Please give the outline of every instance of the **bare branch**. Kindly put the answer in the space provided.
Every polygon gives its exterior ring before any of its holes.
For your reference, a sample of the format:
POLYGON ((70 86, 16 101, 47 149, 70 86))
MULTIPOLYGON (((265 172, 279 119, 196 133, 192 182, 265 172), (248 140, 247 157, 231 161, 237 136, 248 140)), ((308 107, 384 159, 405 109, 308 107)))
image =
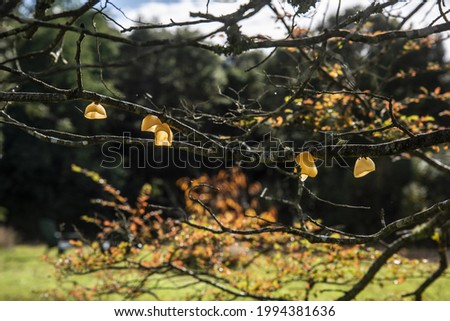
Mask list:
POLYGON ((407 244, 411 241, 413 235, 409 234, 408 235, 404 235, 397 239, 385 250, 381 256, 379 256, 364 275, 362 279, 357 282, 353 287, 337 300, 342 301, 346 301, 354 299, 370 282, 374 277, 377 272, 382 268, 390 257, 391 257, 407 244))
POLYGON ((430 165, 444 173, 449 174, 450 174, 450 166, 447 165, 443 163, 436 159, 426 155, 426 154, 419 150, 417 150, 413 152, 412 151, 412 155, 421 159, 426 162, 430 165))
MULTIPOLYGON (((377 272, 381 269, 390 257, 396 253, 408 243, 429 237, 433 231, 435 227, 444 222, 448 219, 450 211, 446 211, 434 217, 429 221, 421 226, 417 227, 410 232, 397 239, 385 249, 381 256, 377 258, 364 275, 353 287, 337 300, 352 300, 365 288, 374 277, 377 272)), ((442 274, 441 268, 436 271, 436 273, 442 274)), ((425 284, 433 282, 433 280, 423 283, 425 284)), ((445 269, 447 267, 444 263, 445 269)), ((429 285, 425 285, 426 288, 429 285)))
POLYGON ((316 150, 312 150, 311 153, 316 157, 322 159, 326 157, 335 156, 339 155, 343 157, 359 157, 363 156, 370 157, 377 157, 394 155, 409 151, 413 151, 417 149, 447 143, 450 141, 450 129, 444 129, 428 133, 419 134, 409 138, 400 139, 389 142, 377 144, 359 144, 335 145, 320 147, 316 150))
POLYGON ((398 30, 385 32, 377 35, 365 35, 343 30, 333 30, 327 31, 317 36, 296 39, 282 40, 265 40, 248 44, 250 49, 280 47, 301 47, 310 46, 315 44, 322 43, 332 38, 348 38, 349 41, 371 44, 375 44, 396 39, 414 39, 423 38, 436 33, 450 30, 450 22, 437 25, 408 31, 402 31, 398 30))
POLYGON ((319 201, 336 207, 341 207, 351 209, 359 209, 370 210, 371 208, 366 206, 362 206, 345 204, 341 204, 337 203, 321 198, 318 196, 305 186, 304 188, 310 196, 319 201))
MULTIPOLYGON (((79 38, 77 41, 77 49, 75 57, 75 61, 77 66, 77 79, 78 91, 81 92, 83 91, 82 75, 81 66, 81 44, 85 36, 83 31, 80 34, 79 38)), ((83 27, 85 26, 82 26, 83 30, 84 28, 83 27)))
POLYGON ((438 253, 440 258, 439 265, 438 269, 425 280, 414 292, 408 293, 403 295, 403 297, 414 296, 415 300, 421 301, 424 291, 435 281, 444 273, 448 266, 447 245, 446 247, 447 240, 447 236, 446 238, 447 231, 440 231, 440 238, 438 245, 438 253))

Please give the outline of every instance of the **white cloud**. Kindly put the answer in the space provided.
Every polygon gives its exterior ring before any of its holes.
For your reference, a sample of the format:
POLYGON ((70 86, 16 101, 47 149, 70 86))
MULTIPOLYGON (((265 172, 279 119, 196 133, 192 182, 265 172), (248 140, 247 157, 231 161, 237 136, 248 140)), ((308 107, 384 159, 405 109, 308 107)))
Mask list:
MULTIPOLYGON (((249 2, 244 0, 239 0, 232 2, 226 2, 210 1, 208 8, 206 7, 207 1, 185 0, 181 0, 176 2, 150 2, 135 8, 125 6, 121 8, 129 18, 135 19, 139 19, 146 22, 153 22, 157 21, 164 24, 172 21, 179 22, 196 19, 190 16, 190 12, 195 13, 199 12, 206 13, 208 9, 208 13, 218 16, 231 13, 238 9, 240 5, 249 2)), ((258 34, 265 34, 280 37, 284 35, 284 31, 274 23, 273 19, 274 15, 269 8, 264 8, 261 12, 242 23, 242 29, 243 33, 249 36, 254 36, 258 34)), ((199 25, 197 28, 204 32, 209 32, 214 30, 221 26, 221 24, 209 23, 199 25)), ((118 21, 125 26, 131 26, 133 23, 122 17, 118 21)))

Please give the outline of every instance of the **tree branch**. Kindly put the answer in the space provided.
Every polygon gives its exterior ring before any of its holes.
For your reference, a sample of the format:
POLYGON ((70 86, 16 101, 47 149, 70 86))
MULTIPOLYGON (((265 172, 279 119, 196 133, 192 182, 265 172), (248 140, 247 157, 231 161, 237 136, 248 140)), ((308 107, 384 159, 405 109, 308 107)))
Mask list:
POLYGON ((412 151, 412 155, 419 158, 424 161, 428 163, 428 164, 446 174, 450 174, 450 166, 447 165, 434 158, 428 156, 420 150, 417 150, 413 152, 412 151))
POLYGON ((265 40, 257 42, 253 42, 249 44, 249 49, 280 47, 301 47, 310 46, 315 44, 322 43, 332 38, 345 38, 350 41, 371 44, 375 44, 396 39, 409 39, 409 40, 427 37, 427 36, 445 31, 450 30, 450 23, 446 22, 438 25, 406 31, 400 30, 390 31, 375 35, 366 35, 344 30, 334 30, 326 31, 320 35, 296 39, 276 40, 265 40))
POLYGON ((450 129, 445 129, 427 133, 415 135, 415 136, 383 143, 375 144, 358 144, 336 145, 330 145, 317 148, 318 149, 309 151, 317 158, 322 159, 335 156, 348 157, 359 157, 363 156, 368 157, 376 157, 396 155, 408 151, 413 151, 417 149, 450 142, 450 129))
MULTIPOLYGON (((408 233, 402 236, 396 240, 385 249, 381 256, 376 259, 361 279, 347 292, 341 297, 338 300, 342 301, 354 299, 370 282, 378 271, 382 268, 390 257, 396 253, 407 244, 430 236, 434 228, 447 220, 449 211, 447 211, 436 216, 431 219, 422 226, 418 226, 408 233)), ((438 270, 435 274, 440 272, 439 276, 443 271, 438 270)), ((428 283, 434 282, 434 279, 428 283)))
MULTIPOLYGON (((128 102, 92 92, 84 90, 80 92, 76 90, 65 90, 54 88, 54 89, 59 91, 56 93, 40 93, 18 92, 0 92, 0 101, 29 102, 44 102, 48 103, 53 102, 61 102, 78 100, 93 101, 128 112, 143 116, 150 114, 154 115, 167 122, 172 128, 181 132, 187 135, 195 135, 195 139, 200 142, 213 144, 218 149, 218 153, 224 155, 222 146, 217 142, 213 140, 205 134, 198 131, 175 118, 163 113, 135 103, 128 102)), ((1 70, 4 66, 0 66, 1 70)))
MULTIPOLYGON (((62 90, 58 89, 59 93, 40 93, 18 92, 0 92, 0 101, 11 102, 58 102, 80 100, 94 101, 129 112, 143 116, 150 114, 156 115, 167 122, 173 128, 187 135, 195 134, 197 139, 201 142, 213 143, 219 150, 212 156, 224 159, 230 156, 228 153, 231 149, 222 146, 219 141, 215 140, 174 118, 161 112, 157 111, 141 105, 113 98, 88 91, 76 92, 69 90, 62 90)), ((450 128, 429 133, 419 134, 412 137, 376 144, 360 144, 332 145, 320 146, 310 150, 311 154, 317 158, 322 159, 334 157, 376 157, 396 155, 404 152, 408 152, 427 147, 450 142, 450 128)), ((276 162, 288 162, 294 160, 295 155, 294 151, 284 152, 280 155, 271 153, 252 151, 255 155, 259 155, 255 161, 262 162, 269 164, 276 162)), ((233 160, 239 160, 244 156, 240 153, 240 149, 235 149, 233 156, 233 160)))
POLYGON ((446 235, 447 231, 442 231, 442 238, 439 242, 438 249, 438 253, 440 258, 439 265, 438 269, 427 278, 414 292, 408 293, 403 295, 403 297, 414 296, 415 300, 421 301, 424 291, 435 281, 444 273, 448 266, 448 262, 447 249, 446 245, 447 239, 446 235))
POLYGON ((364 275, 351 289, 338 299, 338 301, 346 301, 354 299, 370 282, 374 277, 377 272, 385 265, 389 258, 396 253, 408 243, 412 240, 412 234, 404 235, 389 245, 389 246, 374 262, 369 269, 364 275))
POLYGON ((82 30, 76 44, 77 48, 75 57, 77 76, 77 81, 78 91, 81 92, 83 91, 83 82, 82 78, 81 61, 81 45, 83 40, 85 36, 83 31, 82 30))

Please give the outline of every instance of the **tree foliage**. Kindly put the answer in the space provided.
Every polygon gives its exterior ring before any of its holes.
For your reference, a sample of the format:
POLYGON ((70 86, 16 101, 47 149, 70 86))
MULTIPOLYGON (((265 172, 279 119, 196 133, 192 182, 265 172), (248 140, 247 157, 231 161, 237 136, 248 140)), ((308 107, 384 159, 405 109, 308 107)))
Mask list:
MULTIPOLYGON (((177 185, 184 194, 183 208, 167 208, 152 204, 152 185, 143 185, 134 205, 118 191, 96 173, 73 165, 72 169, 83 174, 102 187, 106 198, 91 200, 101 208, 95 216, 83 216, 84 220, 98 226, 100 231, 94 241, 71 241, 75 249, 59 257, 46 257, 56 268, 63 287, 44 293, 54 299, 97 300, 119 296, 125 299, 135 299, 143 296, 158 299, 164 291, 180 288, 197 289, 187 292, 185 298, 197 300, 208 299, 221 300, 247 297, 262 300, 308 300, 320 298, 339 298, 357 278, 362 277, 370 262, 381 255, 380 251, 360 245, 313 244, 286 231, 281 231, 282 225, 277 224, 278 210, 269 204, 263 205, 259 196, 262 187, 258 181, 252 182, 238 169, 222 170, 214 177, 203 175, 197 179, 180 178, 177 185), (95 284, 77 282, 76 287, 68 286, 74 277, 94 272, 95 284), (243 226, 251 230, 268 230, 261 233, 211 233, 211 230, 220 230, 222 225, 240 232, 243 226), (164 218, 164 212, 172 214, 170 218, 164 218), (205 216, 205 210, 213 214, 205 216)), ((385 264, 384 271, 374 280, 380 288, 385 283, 401 284, 430 273, 433 266, 395 255, 385 264)), ((324 231, 320 221, 308 221, 304 230, 313 233, 324 231)), ((332 237, 346 239, 345 235, 334 233, 332 237)), ((393 292, 382 299, 398 298, 393 292)), ((295 222, 292 227, 299 228, 301 222, 295 222)))

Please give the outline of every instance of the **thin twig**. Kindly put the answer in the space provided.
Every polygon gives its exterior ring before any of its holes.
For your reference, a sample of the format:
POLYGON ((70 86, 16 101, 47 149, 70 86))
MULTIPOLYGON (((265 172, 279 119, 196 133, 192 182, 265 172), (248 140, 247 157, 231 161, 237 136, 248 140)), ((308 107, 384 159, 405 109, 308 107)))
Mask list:
MULTIPOLYGON (((83 40, 85 36, 84 31, 81 31, 78 39, 76 44, 77 46, 76 54, 75 56, 75 60, 77 68, 76 67, 77 75, 77 88, 79 92, 83 91, 82 73, 81 66, 81 45, 83 40)), ((80 28, 84 29, 84 25, 82 23, 80 28)))
POLYGON ((370 210, 371 208, 366 206, 354 205, 345 204, 337 203, 324 199, 323 199, 318 196, 305 186, 304 188, 308 193, 311 196, 315 199, 321 202, 337 207, 341 207, 351 209, 359 209, 370 210))
POLYGON ((398 121, 393 110, 392 98, 389 101, 389 112, 391 120, 395 127, 396 127, 402 131, 410 137, 414 137, 415 135, 405 126, 398 121))
POLYGON ((450 174, 450 166, 447 165, 443 163, 438 160, 427 155, 423 152, 419 150, 412 151, 412 155, 419 158, 440 171, 447 174, 450 174))

